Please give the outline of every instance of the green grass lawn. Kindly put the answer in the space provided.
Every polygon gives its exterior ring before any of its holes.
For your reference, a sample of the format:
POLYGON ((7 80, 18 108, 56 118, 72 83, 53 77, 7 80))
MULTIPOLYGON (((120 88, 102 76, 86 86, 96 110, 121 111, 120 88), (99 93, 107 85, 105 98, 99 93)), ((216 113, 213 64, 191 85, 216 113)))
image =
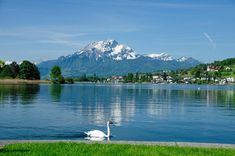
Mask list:
POLYGON ((25 156, 25 155, 36 156, 40 155, 43 156, 59 155, 64 156, 72 156, 83 155, 94 156, 115 155, 124 156, 129 155, 133 156, 134 155, 138 156, 139 155, 144 156, 142 155, 151 156, 235 156, 235 149, 210 148, 200 148, 186 147, 168 146, 146 145, 135 145, 113 144, 100 144, 70 143, 64 143, 25 143, 11 144, 6 146, 0 150, 0 156, 16 155, 16 156, 20 155, 25 156))

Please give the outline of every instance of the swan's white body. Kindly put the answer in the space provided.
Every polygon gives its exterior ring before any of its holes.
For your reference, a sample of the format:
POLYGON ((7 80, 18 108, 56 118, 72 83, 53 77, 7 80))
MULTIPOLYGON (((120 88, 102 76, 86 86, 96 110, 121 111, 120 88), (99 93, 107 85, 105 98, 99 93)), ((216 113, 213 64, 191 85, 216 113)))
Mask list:
POLYGON ((106 134, 103 132, 99 130, 94 130, 86 132, 84 132, 88 137, 93 138, 106 138, 110 137, 111 133, 110 132, 110 124, 112 124, 109 120, 107 123, 107 134, 106 134))
POLYGON ((108 135, 107 135, 103 132, 99 130, 94 130, 86 132, 85 133, 86 135, 90 137, 101 138, 108 137, 108 135))

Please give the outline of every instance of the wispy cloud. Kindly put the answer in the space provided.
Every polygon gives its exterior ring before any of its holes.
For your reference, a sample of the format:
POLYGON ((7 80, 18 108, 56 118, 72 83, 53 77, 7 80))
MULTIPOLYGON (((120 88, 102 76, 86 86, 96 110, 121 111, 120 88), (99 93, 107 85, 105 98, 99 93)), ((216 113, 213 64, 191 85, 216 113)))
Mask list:
POLYGON ((203 34, 210 43, 213 48, 216 49, 217 45, 216 44, 209 34, 205 32, 203 32, 203 34))
POLYGON ((12 36, 16 36, 20 35, 20 33, 14 32, 6 32, 0 31, 0 37, 3 36, 1 37, 10 36, 8 37, 12 36))
POLYGON ((77 46, 81 46, 79 41, 80 37, 84 37, 84 36, 88 35, 88 33, 82 32, 77 32, 73 31, 69 32, 63 31, 52 31, 47 29, 33 28, 23 28, 19 29, 14 29, 4 30, 0 30, 0 38, 3 38, 8 37, 14 39, 21 39, 22 42, 23 40, 29 43, 37 43, 54 44, 58 44, 67 46, 75 48, 77 48, 77 46))
MULTIPOLYGON (((119 6, 128 6, 145 7, 153 7, 170 8, 188 9, 196 8, 215 7, 221 7, 221 5, 214 4, 208 3, 207 4, 203 3, 194 3, 186 2, 182 3, 178 2, 162 2, 154 0, 142 1, 144 0, 127 0, 111 1, 107 2, 106 0, 102 0, 97 3, 94 4, 101 4, 105 5, 109 4, 119 6)), ((92 1, 87 1, 90 2, 92 5, 93 1, 92 1)), ((225 5, 223 6, 227 6, 229 5, 225 5)))
POLYGON ((48 27, 43 26, 39 27, 35 26, 27 27, 12 28, 6 29, 0 29, 0 39, 2 38, 6 38, 6 37, 14 40, 18 40, 20 42, 25 41, 25 43, 46 44, 50 44, 54 46, 55 44, 72 48, 80 48, 89 42, 91 41, 87 38, 90 38, 90 36, 104 35, 116 33, 128 33, 132 32, 139 31, 139 29, 131 27, 132 26, 122 27, 118 29, 114 29, 101 27, 97 28, 89 27, 79 27, 79 32, 76 27, 72 26, 68 26, 64 25, 66 26, 61 26, 56 28, 56 31, 54 26, 46 26, 48 27))
POLYGON ((37 43, 41 43, 54 44, 59 44, 68 46, 72 47, 76 47, 74 48, 81 46, 80 43, 77 38, 80 37, 88 35, 87 33, 71 33, 57 32, 49 31, 45 33, 47 34, 43 39, 37 40, 36 41, 37 43))

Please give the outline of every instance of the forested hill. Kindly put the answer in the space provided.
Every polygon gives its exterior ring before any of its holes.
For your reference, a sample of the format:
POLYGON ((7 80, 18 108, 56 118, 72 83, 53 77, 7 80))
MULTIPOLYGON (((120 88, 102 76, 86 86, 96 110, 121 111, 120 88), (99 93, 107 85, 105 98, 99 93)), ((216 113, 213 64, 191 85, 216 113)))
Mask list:
POLYGON ((220 61, 216 61, 210 65, 224 66, 231 66, 235 65, 235 58, 230 58, 220 61))

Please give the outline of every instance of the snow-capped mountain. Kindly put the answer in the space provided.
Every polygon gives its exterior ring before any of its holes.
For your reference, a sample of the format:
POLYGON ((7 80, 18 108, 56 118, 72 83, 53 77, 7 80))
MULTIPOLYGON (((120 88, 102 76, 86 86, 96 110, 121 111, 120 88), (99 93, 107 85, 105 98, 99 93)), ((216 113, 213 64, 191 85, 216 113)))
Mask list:
POLYGON ((174 60, 178 62, 183 62, 191 60, 195 60, 194 59, 190 57, 186 57, 184 56, 179 58, 175 58, 167 53, 163 53, 157 54, 158 53, 155 53, 151 54, 144 55, 145 57, 149 57, 149 58, 161 60, 166 61, 172 61, 174 60))
POLYGON ((182 57, 177 59, 170 55, 166 53, 154 54, 141 55, 136 53, 132 48, 128 46, 123 44, 119 44, 116 40, 105 40, 91 43, 86 46, 82 49, 78 51, 73 54, 66 56, 62 56, 55 60, 44 61, 39 64, 38 65, 42 75, 48 75, 48 74, 53 65, 59 65, 62 69, 64 75, 69 76, 77 76, 83 74, 92 74, 105 75, 126 74, 129 72, 153 72, 159 70, 172 70, 183 69, 191 67, 199 64, 200 62, 192 58, 182 57))
POLYGON ((79 52, 79 54, 90 54, 90 56, 96 56, 96 59, 98 59, 102 57, 106 57, 110 58, 114 60, 120 60, 131 59, 135 59, 138 57, 134 51, 133 49, 132 49, 128 46, 121 44, 120 44, 115 40, 104 40, 106 41, 102 41, 94 42, 85 47, 84 49, 79 52))
POLYGON ((176 60, 180 62, 187 61, 188 59, 192 59, 189 57, 181 57, 176 60))
POLYGON ((158 54, 154 53, 153 54, 149 54, 145 55, 145 57, 149 57, 149 58, 161 60, 166 61, 170 61, 174 60, 173 56, 170 55, 166 53, 162 53, 158 54))
POLYGON ((106 40, 104 41, 100 41, 91 43, 86 46, 81 50, 73 54, 66 57, 62 57, 59 59, 63 59, 76 56, 85 56, 90 58, 94 58, 97 60, 108 58, 119 61, 122 60, 135 59, 139 57, 140 56, 136 54, 135 51, 128 46, 121 44, 120 44, 115 40, 106 40))

